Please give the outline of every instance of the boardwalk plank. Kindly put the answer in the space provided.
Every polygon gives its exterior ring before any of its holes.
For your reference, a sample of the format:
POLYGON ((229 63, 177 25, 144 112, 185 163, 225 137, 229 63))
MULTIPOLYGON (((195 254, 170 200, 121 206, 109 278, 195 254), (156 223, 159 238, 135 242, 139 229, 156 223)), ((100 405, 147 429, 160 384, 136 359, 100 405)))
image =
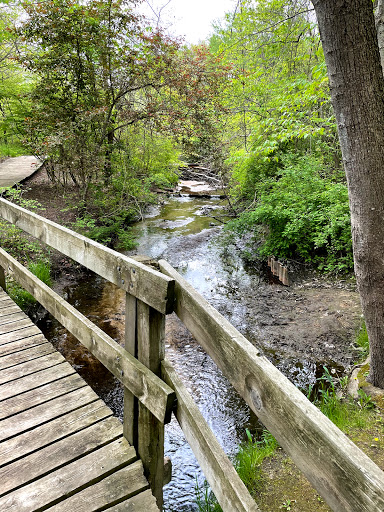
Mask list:
POLYGON ((112 507, 108 509, 108 512, 138 512, 142 511, 149 512, 158 512, 158 508, 156 504, 156 501, 150 490, 147 490, 131 498, 112 507))
POLYGON ((18 313, 23 313, 19 307, 11 301, 11 303, 5 307, 1 307, 0 305, 0 318, 4 317, 11 314, 18 313))
POLYGON ((86 382, 78 375, 75 373, 69 376, 47 384, 38 388, 36 388, 0 402, 0 420, 31 408, 80 388, 86 386, 86 382))
POLYGON ((8 343, 0 346, 0 357, 10 354, 18 352, 47 343, 46 338, 41 334, 36 334, 38 335, 28 337, 23 339, 8 343))
POLYGON ((29 454, 65 437, 83 429, 105 418, 112 416, 112 412, 100 399, 57 418, 45 423, 4 442, 0 443, 0 458, 1 464, 6 464, 16 460, 29 454))
POLYGON ((65 358, 58 352, 54 352, 38 359, 34 359, 10 368, 5 369, 0 372, 0 385, 26 376, 57 365, 61 363, 65 362, 65 358))
POLYGON ((39 345, 35 347, 18 352, 3 356, 2 357, 0 353, 0 370, 15 366, 41 357, 53 353, 57 353, 55 349, 52 344, 47 342, 47 343, 39 345))
POLYGON ((87 486, 97 482, 110 473, 129 464, 137 458, 134 448, 129 445, 126 440, 122 438, 107 445, 58 470, 7 495, 0 498, 0 509, 9 512, 33 512, 37 510, 44 510, 49 505, 53 505, 64 497, 69 496, 87 486))
POLYGON ((5 298, 4 300, 0 299, 0 313, 3 309, 15 304, 11 299, 5 298))
POLYGON ((61 378, 75 373, 75 371, 70 364, 66 362, 27 376, 8 383, 0 385, 0 401, 30 390, 51 382, 55 381, 61 378))
POLYGON ((27 319, 30 323, 30 319, 22 312, 17 312, 8 315, 0 316, 0 326, 4 326, 13 323, 21 321, 19 320, 23 320, 27 319))
POLYGON ((90 387, 85 387, 77 390, 35 407, 22 412, 18 414, 2 420, 0 427, 0 441, 9 438, 71 411, 98 399, 96 394, 90 387))
POLYGON ((0 479, 1 485, 0 492, 0 496, 4 495, 17 488, 22 486, 47 474, 60 467, 88 454, 102 446, 122 437, 122 425, 117 418, 111 417, 104 420, 59 441, 49 445, 42 449, 5 466, 0 469, 0 479))
POLYGON ((0 334, 0 346, 7 344, 11 342, 18 341, 25 338, 25 339, 29 337, 38 335, 42 335, 41 331, 37 327, 33 325, 32 326, 30 321, 28 324, 12 331, 7 332, 3 334, 0 334))
POLYGON ((0 325, 0 335, 3 334, 9 333, 13 331, 16 331, 24 327, 30 327, 31 325, 31 320, 27 317, 23 319, 22 320, 10 323, 8 323, 4 325, 0 325))
MULTIPOLYGON (((92 486, 87 488, 64 501, 61 502, 49 509, 50 512, 94 512, 99 510, 111 503, 115 503, 122 499, 131 497, 140 492, 148 489, 148 483, 143 474, 143 468, 141 460, 134 463, 116 472, 92 486)), ((141 508, 135 510, 148 511, 143 505, 140 499, 139 501, 141 508)), ((158 510, 158 507, 152 510, 158 510)))

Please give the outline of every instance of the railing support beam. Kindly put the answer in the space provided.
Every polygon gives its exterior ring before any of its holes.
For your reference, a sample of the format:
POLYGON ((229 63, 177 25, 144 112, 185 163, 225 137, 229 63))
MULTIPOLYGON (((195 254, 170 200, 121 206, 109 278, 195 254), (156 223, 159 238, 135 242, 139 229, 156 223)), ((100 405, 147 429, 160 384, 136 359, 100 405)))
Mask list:
POLYGON ((0 286, 5 292, 6 290, 6 285, 5 272, 3 267, 1 265, 0 267, 0 286))
MULTIPOLYGON (((158 507, 162 510, 163 502, 164 468, 164 424, 160 421, 127 390, 124 392, 124 437, 135 447, 144 467, 144 473, 150 485, 152 492, 156 499, 158 507)), ((125 348, 156 375, 161 376, 161 362, 164 358, 165 315, 137 299, 127 294, 126 299, 126 325, 125 348)))

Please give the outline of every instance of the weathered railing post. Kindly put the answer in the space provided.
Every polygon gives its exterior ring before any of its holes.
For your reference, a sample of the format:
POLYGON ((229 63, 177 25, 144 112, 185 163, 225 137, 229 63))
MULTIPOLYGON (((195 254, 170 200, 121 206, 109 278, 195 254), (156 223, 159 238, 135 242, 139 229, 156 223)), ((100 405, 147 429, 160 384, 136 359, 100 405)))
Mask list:
MULTIPOLYGON (((126 388, 124 388, 124 409, 123 430, 124 436, 132 446, 133 446, 137 449, 138 408, 138 399, 126 388)), ((126 293, 125 318, 125 348, 129 353, 135 357, 137 357, 136 331, 136 298, 128 293, 126 293)))
POLYGON ((6 290, 6 286, 5 271, 3 267, 1 265, 0 267, 0 286, 5 292, 6 290))
MULTIPOLYGON (((128 441, 135 447, 144 467, 144 472, 149 482, 153 494, 161 510, 163 502, 164 468, 164 424, 157 420, 149 410, 134 398, 129 391, 125 389, 124 400, 124 434, 128 441)), ((160 377, 161 371, 161 362, 164 358, 165 315, 144 303, 127 294, 126 307, 126 350, 137 357, 139 361, 149 368, 153 372, 160 377)))

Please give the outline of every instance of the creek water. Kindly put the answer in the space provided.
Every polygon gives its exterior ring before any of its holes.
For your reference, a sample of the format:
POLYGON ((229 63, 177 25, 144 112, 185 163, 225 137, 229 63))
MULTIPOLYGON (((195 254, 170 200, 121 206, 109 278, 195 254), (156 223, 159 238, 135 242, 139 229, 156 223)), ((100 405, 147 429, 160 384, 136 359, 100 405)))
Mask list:
MULTIPOLYGON (((295 383, 306 385, 316 379, 316 365, 302 357, 288 359, 276 350, 272 350, 262 343, 262 332, 250 327, 253 314, 250 304, 254 304, 260 286, 266 286, 265 277, 244 266, 235 249, 228 244, 222 245, 221 223, 204 214, 208 209, 215 218, 223 206, 223 200, 214 197, 207 199, 182 196, 171 198, 161 207, 153 209, 142 222, 137 223, 134 228, 138 235, 138 246, 133 252, 168 261, 208 300, 277 365, 284 359, 284 371, 295 383)), ((245 429, 255 433, 260 427, 256 418, 212 361, 198 345, 174 315, 167 317, 166 357, 171 361, 194 398, 211 428, 228 454, 234 454, 239 443, 245 439, 245 429)), ((124 338, 124 294, 113 285, 96 276, 88 277, 65 291, 67 300, 118 341, 124 338)), ((197 510, 194 504, 196 481, 201 485, 204 479, 192 452, 185 440, 175 420, 166 426, 166 438, 165 451, 171 457, 173 465, 173 481, 165 487, 165 510, 183 512, 197 510)), ((121 419, 122 413, 122 388, 86 350, 54 320, 44 331, 121 419)))

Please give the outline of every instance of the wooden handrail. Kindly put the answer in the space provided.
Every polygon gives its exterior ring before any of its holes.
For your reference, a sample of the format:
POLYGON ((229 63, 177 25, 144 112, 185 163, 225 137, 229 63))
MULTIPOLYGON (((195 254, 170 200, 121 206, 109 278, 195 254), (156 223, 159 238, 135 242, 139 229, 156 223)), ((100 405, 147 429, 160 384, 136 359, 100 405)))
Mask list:
POLYGON ((175 312, 203 348, 212 358, 238 392, 277 440, 332 509, 336 512, 382 512, 384 508, 384 472, 326 417, 276 368, 210 304, 165 260, 159 260, 160 270, 175 280, 175 312))
POLYGON ((0 216, 31 235, 103 277, 163 314, 173 312, 174 295, 173 297, 174 281, 159 272, 77 233, 12 203, 0 197, 0 216))
POLYGON ((260 510, 250 495, 218 441, 199 410, 192 397, 178 376, 171 363, 165 359, 162 363, 162 376, 166 383, 175 390, 177 399, 175 415, 190 446, 197 460, 219 503, 224 511, 233 512, 260 512, 260 510))
POLYGON ((327 418, 243 336, 198 293, 173 267, 163 260, 159 261, 161 273, 0 198, 0 216, 116 284, 127 292, 126 311, 126 351, 0 248, 0 286, 5 285, 1 272, 2 266, 94 354, 125 385, 124 408, 124 434, 137 448, 159 506, 162 502, 163 462, 163 424, 169 421, 176 395, 179 400, 175 410, 175 414, 223 509, 229 512, 259 510, 231 468, 227 470, 229 462, 169 362, 164 361, 164 328, 165 314, 174 311, 240 394, 335 512, 382 512, 384 508, 384 473, 327 418), (135 404, 136 396, 141 404, 135 404))
POLYGON ((0 247, 0 266, 4 268, 30 293, 70 332, 128 389, 144 404, 159 421, 166 423, 170 421, 175 395, 173 390, 143 364, 125 350, 121 346, 68 303, 7 253, 0 247))

